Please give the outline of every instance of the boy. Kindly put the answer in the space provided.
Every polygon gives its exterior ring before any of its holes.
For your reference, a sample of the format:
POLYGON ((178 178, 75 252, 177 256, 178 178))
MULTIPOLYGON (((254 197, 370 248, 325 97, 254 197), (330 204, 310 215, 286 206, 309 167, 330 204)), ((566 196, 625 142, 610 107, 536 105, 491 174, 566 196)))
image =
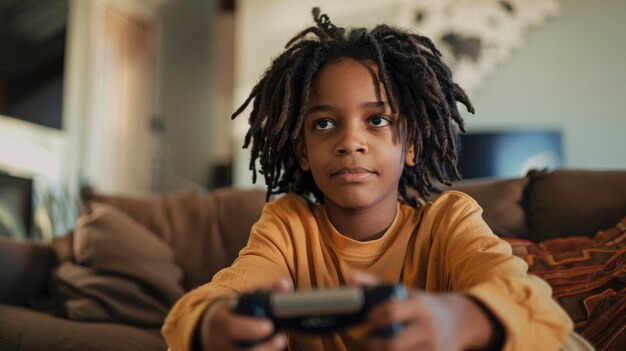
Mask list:
POLYGON ((463 123, 455 103, 462 102, 471 113, 473 109, 463 90, 451 81, 451 74, 430 39, 386 26, 379 26, 370 31, 358 28, 347 31, 332 24, 327 17, 314 8, 315 27, 308 28, 288 42, 286 51, 275 60, 235 116, 254 100, 245 146, 252 144, 251 168, 256 176, 257 158, 271 194, 288 194, 266 205, 260 220, 253 228, 248 243, 232 266, 217 273, 211 282, 184 296, 171 311, 162 330, 172 350, 237 350, 235 341, 256 341, 255 350, 282 350, 287 344, 290 350, 368 350, 557 349, 573 324, 551 297, 550 287, 538 278, 527 275, 525 262, 511 255, 510 246, 494 236, 481 217, 482 211, 473 199, 459 192, 445 192, 433 204, 420 205, 409 189, 427 196, 432 175, 445 184, 458 178, 454 123, 463 131, 463 123), (234 315, 224 298, 260 288, 279 289, 329 288, 347 284, 362 285, 399 282, 411 290, 407 299, 387 302, 371 310, 363 326, 322 337, 294 333, 274 335, 270 320, 234 315), (403 331, 391 338, 376 337, 368 331, 393 323, 403 323, 403 331))

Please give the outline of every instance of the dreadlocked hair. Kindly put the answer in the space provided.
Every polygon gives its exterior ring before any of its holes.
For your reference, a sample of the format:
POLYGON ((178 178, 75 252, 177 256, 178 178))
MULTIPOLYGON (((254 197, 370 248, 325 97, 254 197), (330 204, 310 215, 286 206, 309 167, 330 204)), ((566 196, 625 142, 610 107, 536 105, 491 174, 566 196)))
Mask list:
POLYGON ((408 189, 415 189, 421 197, 427 197, 432 186, 430 178, 434 177, 444 185, 461 178, 457 169, 458 154, 456 138, 459 130, 464 132, 464 123, 456 105, 457 101, 463 104, 470 113, 474 113, 474 109, 464 91, 453 81, 451 72, 442 60, 440 53, 429 38, 385 25, 380 25, 370 30, 363 28, 353 28, 348 31, 334 25, 326 14, 320 14, 319 8, 313 8, 313 17, 316 25, 303 30, 287 43, 284 52, 274 59, 246 100, 232 115, 232 119, 240 115, 252 101, 252 109, 249 119, 249 129, 245 137, 243 148, 251 147, 251 157, 249 167, 253 172, 253 182, 257 181, 257 159, 260 165, 259 173, 264 176, 267 187, 266 201, 273 194, 292 192, 303 195, 312 195, 319 202, 323 202, 323 195, 315 183, 310 171, 305 172, 299 167, 294 150, 293 142, 301 133, 314 77, 325 64, 335 59, 344 57, 362 61, 370 60, 377 64, 380 77, 393 112, 401 114, 406 121, 408 142, 413 143, 415 154, 414 158, 415 166, 405 166, 398 187, 399 194, 406 202, 415 207, 419 206, 417 199, 408 193, 408 189))

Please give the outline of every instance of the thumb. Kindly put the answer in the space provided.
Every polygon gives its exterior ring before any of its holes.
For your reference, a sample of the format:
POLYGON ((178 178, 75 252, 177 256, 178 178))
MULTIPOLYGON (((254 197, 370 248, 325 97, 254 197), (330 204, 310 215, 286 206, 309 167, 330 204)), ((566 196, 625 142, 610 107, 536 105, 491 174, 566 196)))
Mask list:
POLYGON ((294 290, 293 282, 289 279, 285 277, 282 277, 275 281, 269 288, 270 291, 275 291, 286 292, 294 290))
POLYGON ((347 280, 348 285, 353 286, 374 286, 380 283, 379 278, 374 275, 365 272, 359 271, 354 271, 348 275, 347 280))

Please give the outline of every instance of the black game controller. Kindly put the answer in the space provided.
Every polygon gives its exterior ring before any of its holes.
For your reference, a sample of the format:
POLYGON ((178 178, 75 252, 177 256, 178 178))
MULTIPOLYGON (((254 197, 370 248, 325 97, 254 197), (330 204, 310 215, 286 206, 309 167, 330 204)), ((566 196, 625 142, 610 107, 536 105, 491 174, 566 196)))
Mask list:
MULTIPOLYGON (((357 324, 363 320, 365 315, 371 308, 384 301, 404 299, 407 295, 404 287, 399 284, 370 287, 345 287, 330 289, 288 292, 258 292, 242 294, 231 302, 235 313, 243 315, 268 318, 272 320, 276 328, 287 330, 295 330, 318 334, 323 334, 342 329, 357 324)), ((402 328, 402 324, 392 324, 375 332, 376 336, 390 337, 396 335, 402 328)), ((239 342, 239 346, 250 347, 255 343, 239 342)))

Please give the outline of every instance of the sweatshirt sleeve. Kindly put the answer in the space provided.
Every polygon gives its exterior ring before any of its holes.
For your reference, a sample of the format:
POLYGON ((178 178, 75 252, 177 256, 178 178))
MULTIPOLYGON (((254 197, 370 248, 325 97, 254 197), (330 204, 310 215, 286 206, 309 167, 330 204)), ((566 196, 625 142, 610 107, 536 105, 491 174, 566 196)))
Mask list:
POLYGON ((189 292, 176 302, 166 318, 162 329, 162 333, 171 351, 192 350, 196 329, 204 313, 211 304, 219 299, 232 296, 239 293, 270 286, 280 278, 290 276, 289 266, 287 262, 289 249, 289 229, 285 221, 275 210, 278 206, 272 203, 266 205, 259 221, 253 227, 247 245, 240 252, 238 257, 231 266, 220 270, 210 282, 189 292))
POLYGON ((482 208, 472 199, 463 193, 451 193, 442 205, 442 217, 454 212, 459 215, 442 222, 439 238, 444 254, 443 258, 448 284, 452 290, 467 294, 483 303, 501 323, 505 331, 505 339, 504 350, 558 350, 566 336, 574 328, 570 318, 552 297, 551 287, 543 280, 535 276, 527 274, 528 267, 525 261, 513 255, 510 245, 493 234, 482 218, 482 208))

